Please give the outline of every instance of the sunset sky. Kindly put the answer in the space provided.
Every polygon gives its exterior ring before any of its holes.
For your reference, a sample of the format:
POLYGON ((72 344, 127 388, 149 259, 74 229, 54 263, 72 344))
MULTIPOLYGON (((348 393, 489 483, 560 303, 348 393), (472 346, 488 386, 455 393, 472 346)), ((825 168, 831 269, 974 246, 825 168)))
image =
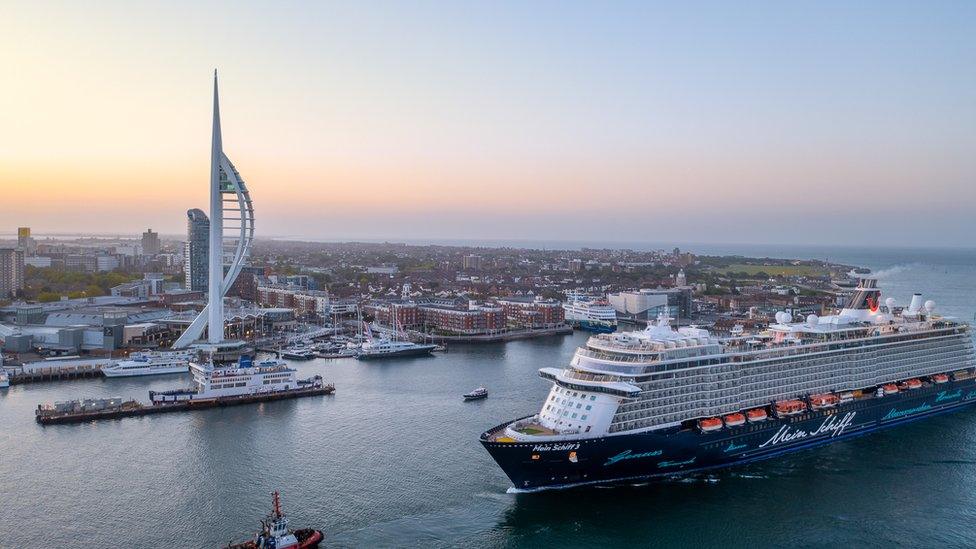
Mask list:
POLYGON ((976 2, 755 3, 407 2, 341 4, 148 2, 35 2, 4 5, 0 13, 0 233, 31 225, 35 232, 183 232, 187 208, 207 208, 212 71, 220 72, 224 148, 252 190, 259 237, 527 239, 848 244, 973 245, 976 226, 976 2))

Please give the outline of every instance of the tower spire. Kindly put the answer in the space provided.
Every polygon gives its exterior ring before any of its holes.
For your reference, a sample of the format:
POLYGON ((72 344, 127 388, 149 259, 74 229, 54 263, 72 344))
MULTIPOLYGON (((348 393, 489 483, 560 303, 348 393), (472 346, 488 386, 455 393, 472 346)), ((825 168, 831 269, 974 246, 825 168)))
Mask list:
POLYGON ((215 68, 214 75, 212 144, 210 183, 211 199, 210 210, 208 303, 209 307, 208 322, 208 342, 215 344, 223 341, 223 294, 222 290, 223 270, 223 213, 222 192, 220 178, 220 167, 223 155, 222 147, 217 72, 215 68))

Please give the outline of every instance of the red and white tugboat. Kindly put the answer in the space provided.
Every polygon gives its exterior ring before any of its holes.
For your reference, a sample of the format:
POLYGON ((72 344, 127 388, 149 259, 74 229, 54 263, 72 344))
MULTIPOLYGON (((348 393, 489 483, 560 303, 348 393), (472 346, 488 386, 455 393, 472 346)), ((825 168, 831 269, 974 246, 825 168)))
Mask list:
POLYGON ((227 546, 227 549, 306 549, 317 548, 324 537, 321 531, 313 529, 301 529, 292 531, 287 528, 288 521, 281 510, 279 492, 275 491, 273 495, 273 510, 266 520, 261 521, 262 529, 253 540, 227 546))

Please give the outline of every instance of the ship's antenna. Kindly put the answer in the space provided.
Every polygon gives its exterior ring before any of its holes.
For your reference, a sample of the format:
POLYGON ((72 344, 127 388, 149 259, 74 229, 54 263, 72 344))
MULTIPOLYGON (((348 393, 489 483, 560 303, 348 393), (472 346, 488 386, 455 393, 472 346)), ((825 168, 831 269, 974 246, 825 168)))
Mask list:
POLYGON ((282 516, 280 505, 280 497, 278 491, 274 491, 273 494, 274 509, 275 517, 279 520, 282 516))

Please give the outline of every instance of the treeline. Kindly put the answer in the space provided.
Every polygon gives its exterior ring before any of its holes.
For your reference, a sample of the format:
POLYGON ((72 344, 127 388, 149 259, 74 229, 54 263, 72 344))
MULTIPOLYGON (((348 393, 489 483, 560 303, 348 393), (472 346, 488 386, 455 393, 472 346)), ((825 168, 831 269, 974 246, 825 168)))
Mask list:
POLYGON ((118 270, 109 272, 88 273, 51 267, 38 268, 28 265, 25 269, 25 298, 44 302, 57 301, 63 296, 74 298, 102 296, 109 294, 111 288, 123 283, 142 278, 141 273, 118 270))

